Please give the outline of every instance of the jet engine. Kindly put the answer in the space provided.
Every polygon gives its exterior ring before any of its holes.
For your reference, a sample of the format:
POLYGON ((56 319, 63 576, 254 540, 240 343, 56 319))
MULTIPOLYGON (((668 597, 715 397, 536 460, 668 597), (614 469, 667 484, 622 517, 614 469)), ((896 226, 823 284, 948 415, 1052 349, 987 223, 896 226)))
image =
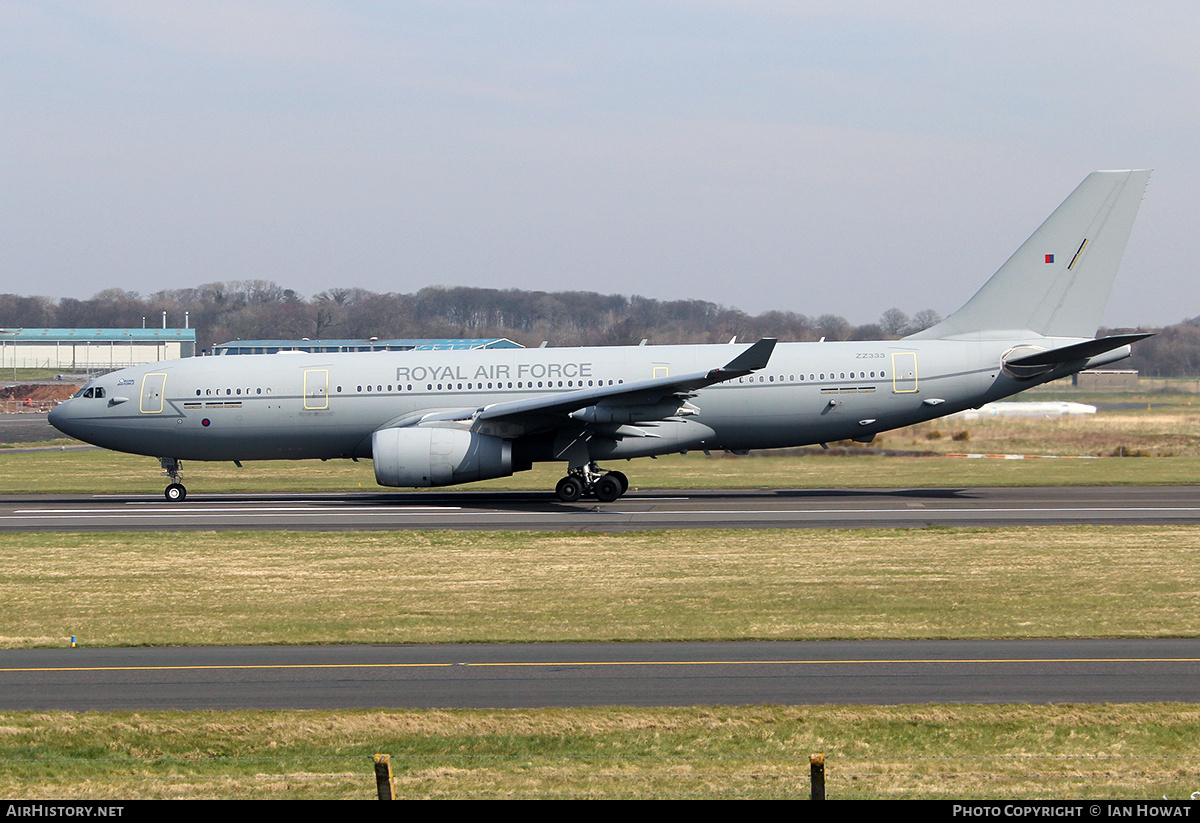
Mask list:
POLYGON ((459 429, 431 427, 385 428, 372 434, 372 456, 377 483, 383 486, 398 487, 417 487, 442 486, 508 476, 513 474, 511 441, 459 429))

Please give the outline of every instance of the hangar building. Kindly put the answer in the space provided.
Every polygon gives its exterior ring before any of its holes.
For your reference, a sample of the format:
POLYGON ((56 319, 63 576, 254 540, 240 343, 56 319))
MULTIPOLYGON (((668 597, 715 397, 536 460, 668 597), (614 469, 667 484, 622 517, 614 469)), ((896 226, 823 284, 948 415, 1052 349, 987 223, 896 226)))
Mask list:
POLYGON ((105 371, 170 359, 195 356, 196 351, 195 329, 161 328, 106 329, 87 328, 79 329, 66 328, 21 329, 0 328, 0 368, 47 368, 68 371, 105 371))

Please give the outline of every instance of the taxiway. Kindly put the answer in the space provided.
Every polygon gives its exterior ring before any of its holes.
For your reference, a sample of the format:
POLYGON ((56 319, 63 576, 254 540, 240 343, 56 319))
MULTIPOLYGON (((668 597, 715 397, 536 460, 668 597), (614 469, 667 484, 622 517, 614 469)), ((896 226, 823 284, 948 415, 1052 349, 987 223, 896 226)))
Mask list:
POLYGON ((628 643, 190 648, 47 649, 0 651, 0 710, 110 710, 282 708, 521 708, 551 706, 663 706, 692 705, 1127 702, 1169 701, 1200 702, 1200 639, 1146 640, 873 641, 823 642, 628 643))

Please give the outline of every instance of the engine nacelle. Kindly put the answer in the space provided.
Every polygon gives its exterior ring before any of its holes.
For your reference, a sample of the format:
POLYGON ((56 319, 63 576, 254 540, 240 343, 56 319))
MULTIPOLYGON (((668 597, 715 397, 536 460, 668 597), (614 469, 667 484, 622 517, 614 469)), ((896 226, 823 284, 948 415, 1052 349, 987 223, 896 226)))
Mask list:
POLYGON ((372 433, 372 456, 377 483, 383 486, 400 487, 444 486, 513 475, 511 442, 497 437, 457 429, 408 427, 385 429, 372 433))

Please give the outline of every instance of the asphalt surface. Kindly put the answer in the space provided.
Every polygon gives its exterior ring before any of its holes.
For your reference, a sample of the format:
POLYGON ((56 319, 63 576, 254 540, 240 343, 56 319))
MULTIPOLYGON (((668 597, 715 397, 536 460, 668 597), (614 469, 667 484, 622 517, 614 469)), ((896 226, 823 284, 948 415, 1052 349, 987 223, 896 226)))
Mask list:
POLYGON ((0 444, 11 444, 53 440, 63 438, 63 434, 49 425, 46 413, 26 412, 13 414, 0 414, 0 444))
POLYGON ((618 705, 630 706, 812 704, 1006 703, 1200 701, 1200 640, 1143 640, 957 641, 674 643, 90 649, 0 650, 0 710, 304 709, 395 708, 513 708, 618 705))
POLYGON ((926 489, 684 490, 632 491, 614 503, 560 503, 551 492, 430 492, 230 495, 193 493, 183 502, 169 503, 157 495, 15 495, 0 497, 0 531, 106 531, 113 530, 313 529, 317 530, 436 529, 568 530, 614 532, 654 529, 721 528, 834 528, 954 526, 977 527, 1045 525, 1148 525, 1200 523, 1200 486, 1138 486, 926 489))

